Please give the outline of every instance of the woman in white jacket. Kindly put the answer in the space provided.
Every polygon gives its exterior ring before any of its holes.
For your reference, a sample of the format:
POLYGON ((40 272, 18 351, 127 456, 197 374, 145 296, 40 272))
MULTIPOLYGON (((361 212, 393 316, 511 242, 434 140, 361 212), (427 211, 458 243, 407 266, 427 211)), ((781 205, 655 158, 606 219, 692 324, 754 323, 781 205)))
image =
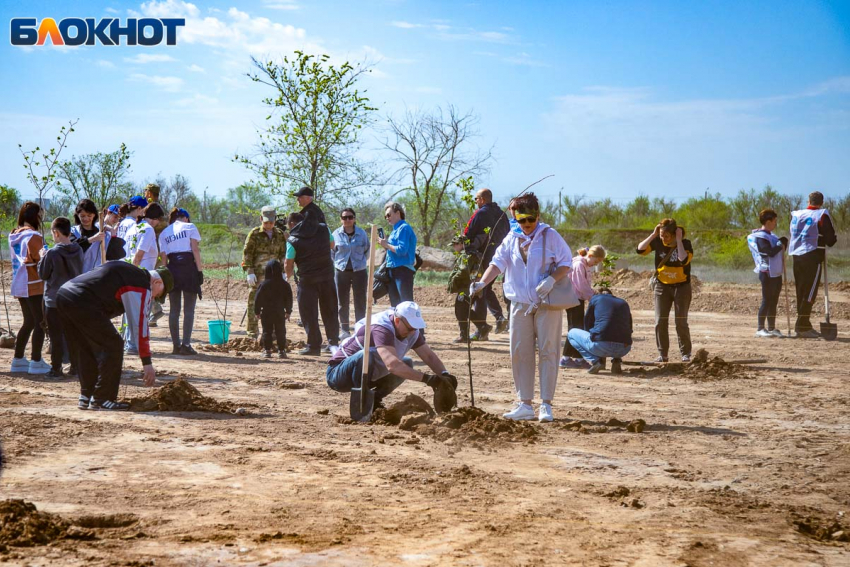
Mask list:
POLYGON ((513 216, 512 229, 497 249, 489 266, 480 281, 471 285, 470 292, 473 297, 500 274, 504 273, 504 294, 510 302, 510 344, 512 371, 519 401, 513 410, 504 414, 506 418, 516 420, 530 420, 536 418, 532 404, 535 386, 535 353, 539 352, 538 372, 540 377, 540 393, 542 402, 537 416, 540 422, 553 421, 552 400, 556 389, 562 324, 562 311, 538 309, 539 304, 546 298, 558 280, 568 276, 571 266, 571 250, 564 240, 555 230, 539 220, 539 202, 532 192, 513 199, 508 209, 513 216), (550 276, 549 269, 554 265, 555 269, 550 276))
MULTIPOLYGON (((594 294, 592 268, 602 262, 606 256, 606 250, 600 245, 595 245, 590 247, 582 248, 572 261, 572 269, 570 276, 579 304, 567 310, 568 331, 574 328, 584 329, 585 303, 591 299, 594 294)), ((575 349, 567 338, 565 342, 559 366, 563 368, 590 368, 590 364, 582 358, 581 354, 575 349)))

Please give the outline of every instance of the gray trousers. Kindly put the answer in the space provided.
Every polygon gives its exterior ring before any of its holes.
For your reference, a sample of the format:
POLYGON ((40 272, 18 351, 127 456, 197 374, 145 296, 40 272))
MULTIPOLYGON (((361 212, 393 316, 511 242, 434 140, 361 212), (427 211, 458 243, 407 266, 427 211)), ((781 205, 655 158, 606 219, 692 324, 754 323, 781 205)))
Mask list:
POLYGON ((692 296, 691 284, 669 285, 656 282, 654 286, 655 312, 655 329, 657 348, 662 357, 667 358, 669 349, 669 315, 672 307, 674 311, 676 329, 680 351, 682 355, 690 355, 692 346, 688 322, 688 314, 692 296))
POLYGON ((542 401, 552 401, 556 389, 560 351, 560 342, 563 320, 563 310, 545 310, 539 309, 532 313, 525 315, 530 305, 514 302, 510 303, 510 343, 512 371, 519 400, 530 400, 534 399, 535 383, 535 366, 540 377, 540 391, 542 401), (535 358, 539 352, 539 361, 535 358))

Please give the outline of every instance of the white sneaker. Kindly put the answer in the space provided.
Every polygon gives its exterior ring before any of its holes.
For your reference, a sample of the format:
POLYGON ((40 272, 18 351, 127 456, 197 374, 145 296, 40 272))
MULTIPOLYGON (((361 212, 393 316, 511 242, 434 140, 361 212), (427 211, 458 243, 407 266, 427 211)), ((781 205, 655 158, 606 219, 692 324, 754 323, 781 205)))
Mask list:
POLYGON ((779 338, 785 338, 785 335, 781 333, 782 332, 778 329, 774 329, 767 332, 773 336, 779 338))
POLYGON ((756 332, 755 337, 760 338, 774 338, 774 335, 768 331, 764 329, 761 329, 756 332))
POLYGON ((350 337, 351 336, 349 332, 342 330, 341 329, 338 337, 340 341, 344 340, 350 337))
POLYGON ((515 409, 509 412, 502 414, 504 418, 517 421, 524 420, 531 420, 535 419, 535 413, 531 405, 523 403, 518 403, 515 409))
POLYGON ((553 422, 553 417, 552 408, 550 404, 546 403, 541 403, 539 410, 539 414, 538 419, 540 423, 547 422, 553 422))
POLYGON ((14 373, 19 372, 28 372, 29 368, 29 361, 25 358, 13 358, 12 361, 10 372, 14 373))
POLYGON ((28 367, 28 374, 38 375, 42 374, 46 374, 51 371, 51 366, 42 359, 38 361, 30 361, 28 367))

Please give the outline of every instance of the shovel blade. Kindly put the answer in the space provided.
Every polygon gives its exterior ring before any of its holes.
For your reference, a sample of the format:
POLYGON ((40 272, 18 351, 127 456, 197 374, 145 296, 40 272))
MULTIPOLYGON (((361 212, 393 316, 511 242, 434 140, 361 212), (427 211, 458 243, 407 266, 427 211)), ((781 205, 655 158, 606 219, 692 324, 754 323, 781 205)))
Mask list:
POLYGON ((352 388, 350 395, 350 418, 355 421, 365 423, 370 420, 374 409, 375 389, 371 388, 364 389, 358 388, 352 388))
POLYGON ((823 339, 829 341, 833 341, 837 339, 838 330, 837 329, 837 324, 825 322, 820 323, 820 332, 823 339))

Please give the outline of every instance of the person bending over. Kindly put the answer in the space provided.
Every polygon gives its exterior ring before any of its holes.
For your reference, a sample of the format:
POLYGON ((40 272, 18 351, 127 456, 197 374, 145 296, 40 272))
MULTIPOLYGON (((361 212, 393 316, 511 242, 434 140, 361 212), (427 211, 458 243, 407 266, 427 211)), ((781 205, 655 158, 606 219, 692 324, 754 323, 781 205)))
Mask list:
POLYGON ((586 330, 578 328, 571 329, 568 334, 568 339, 571 344, 591 366, 587 372, 595 375, 603 367, 604 357, 613 357, 611 374, 622 374, 621 359, 631 350, 633 325, 629 304, 624 300, 613 296, 610 290, 604 289, 590 299, 585 317, 584 326, 586 330))

